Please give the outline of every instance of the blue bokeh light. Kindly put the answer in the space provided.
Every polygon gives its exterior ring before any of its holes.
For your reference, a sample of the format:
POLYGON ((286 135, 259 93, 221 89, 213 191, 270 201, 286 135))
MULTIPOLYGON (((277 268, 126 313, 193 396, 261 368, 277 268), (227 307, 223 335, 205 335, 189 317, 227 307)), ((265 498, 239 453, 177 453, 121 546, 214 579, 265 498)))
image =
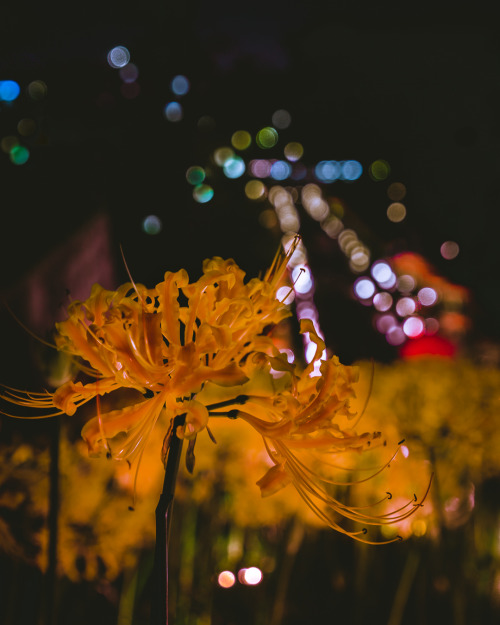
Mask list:
POLYGON ((159 217, 155 215, 149 215, 143 220, 142 227, 146 234, 153 235, 157 234, 161 231, 162 227, 162 223, 159 217))
POLYGON ((172 79, 171 84, 171 90, 175 95, 182 96, 188 93, 190 88, 190 82, 185 76, 181 75, 177 75, 172 79))
POLYGON ((292 169, 289 163, 282 160, 278 160, 273 163, 271 167, 270 174, 271 177, 276 180, 284 180, 290 176, 292 169))
POLYGON ((342 175, 343 179, 351 181, 357 180, 361 175, 363 171, 362 165, 358 161, 354 160, 349 160, 342 163, 342 175))
POLYGON ((177 122, 183 119, 183 111, 182 107, 179 103, 174 101, 167 104, 164 109, 164 114, 168 121, 173 122, 177 122))
POLYGON ((338 179, 342 176, 342 169, 340 163, 336 161, 330 160, 328 161, 320 161, 316 166, 314 171, 317 178, 322 182, 328 183, 333 182, 338 179))
POLYGON ((126 47, 122 46, 116 46, 109 51, 107 57, 108 63, 112 68, 117 69, 121 68, 125 66, 129 63, 130 59, 130 52, 126 47))
POLYGON ((19 96, 20 92, 20 87, 18 83, 12 80, 5 80, 0 82, 0 100, 9 102, 15 100, 19 96))

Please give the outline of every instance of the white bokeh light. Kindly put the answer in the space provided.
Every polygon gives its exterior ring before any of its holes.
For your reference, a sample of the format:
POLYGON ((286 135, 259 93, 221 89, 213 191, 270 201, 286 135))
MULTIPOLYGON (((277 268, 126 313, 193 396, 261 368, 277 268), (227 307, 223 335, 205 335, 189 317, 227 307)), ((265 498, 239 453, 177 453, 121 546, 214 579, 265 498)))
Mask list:
POLYGON ((380 284, 385 283, 390 280, 393 272, 389 264, 384 261, 378 261, 372 264, 371 270, 371 274, 376 281, 380 284))
POLYGON ((430 287, 425 287, 420 289, 418 293, 418 299, 420 303, 424 306, 431 306, 437 302, 438 296, 436 290, 430 287))
POLYGON ((423 334, 425 328, 424 321, 419 317, 415 316, 407 318, 403 324, 403 330, 406 335, 411 338, 416 338, 422 334, 423 334))
POLYGON ((353 289, 355 294, 359 299, 366 300, 370 298, 374 295, 375 291, 375 286, 373 282, 369 278, 363 277, 355 281, 353 289))

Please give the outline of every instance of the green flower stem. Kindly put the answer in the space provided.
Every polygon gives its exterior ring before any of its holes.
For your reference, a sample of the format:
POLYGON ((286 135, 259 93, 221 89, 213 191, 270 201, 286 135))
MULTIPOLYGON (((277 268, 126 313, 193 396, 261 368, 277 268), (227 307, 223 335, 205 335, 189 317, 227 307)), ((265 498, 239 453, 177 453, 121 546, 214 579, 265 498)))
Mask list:
POLYGON ((155 557, 153 573, 153 598, 151 612, 151 625, 168 625, 168 543, 176 481, 183 444, 183 440, 178 437, 176 433, 178 427, 182 427, 185 423, 186 414, 182 414, 174 418, 165 471, 163 487, 156 510, 156 536, 155 557))

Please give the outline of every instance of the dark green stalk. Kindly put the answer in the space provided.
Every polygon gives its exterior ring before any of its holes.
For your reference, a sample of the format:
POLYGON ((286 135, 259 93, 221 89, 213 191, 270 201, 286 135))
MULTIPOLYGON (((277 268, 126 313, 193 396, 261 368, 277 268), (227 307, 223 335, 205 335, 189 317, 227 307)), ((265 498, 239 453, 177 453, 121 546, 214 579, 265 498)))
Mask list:
POLYGON ((165 471, 163 487, 156 510, 156 536, 155 557, 153 573, 153 596, 151 612, 151 625, 168 625, 168 543, 176 481, 183 444, 183 440, 176 435, 177 428, 184 426, 186 414, 182 414, 174 418, 165 471))

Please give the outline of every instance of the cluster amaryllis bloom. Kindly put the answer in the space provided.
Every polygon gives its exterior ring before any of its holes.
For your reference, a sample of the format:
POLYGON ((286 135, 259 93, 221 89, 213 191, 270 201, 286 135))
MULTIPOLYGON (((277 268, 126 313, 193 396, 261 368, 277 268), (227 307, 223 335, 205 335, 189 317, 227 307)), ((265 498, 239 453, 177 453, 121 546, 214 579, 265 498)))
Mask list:
MULTIPOLYGON (((321 363, 319 377, 313 376, 313 362, 300 373, 274 345, 269 331, 290 314, 289 308, 276 297, 286 275, 288 262, 298 242, 297 238, 286 253, 280 250, 264 277, 245 281, 245 273, 232 261, 215 257, 204 262, 202 277, 191 283, 186 271, 166 272, 163 281, 151 289, 130 282, 111 292, 95 284, 87 301, 75 301, 68 307, 68 318, 57 325, 56 347, 76 359, 89 382, 68 381, 53 392, 28 393, 7 389, 2 398, 19 405, 46 410, 48 416, 64 413, 71 416, 82 405, 96 397, 97 414, 84 425, 82 434, 91 455, 103 455, 132 463, 142 455, 146 441, 163 413, 172 427, 176 416, 185 415, 183 425, 168 429, 162 452, 165 462, 172 436, 190 439, 189 455, 199 432, 206 429, 210 436, 209 419, 225 417, 242 419, 261 434, 272 465, 266 475, 258 482, 263 495, 271 494, 291 482, 312 510, 331 526, 359 539, 363 532, 343 530, 334 519, 339 515, 368 524, 391 522, 414 512, 417 507, 409 505, 386 518, 377 517, 341 504, 329 492, 328 484, 315 469, 308 468, 296 455, 301 451, 317 453, 318 457, 367 448, 379 433, 357 434, 353 429, 339 425, 339 418, 352 420, 349 403, 357 377, 357 368, 342 366, 336 356, 321 363), (138 401, 101 414, 98 398, 125 388, 138 391, 138 401)), ((317 346, 316 361, 326 347, 310 321, 302 321, 302 329, 317 346)))
MULTIPOLYGON (((359 375, 359 367, 342 365, 336 355, 320 362, 320 376, 313 375, 315 364, 326 347, 310 320, 301 320, 301 333, 309 333, 309 339, 317 345, 315 357, 302 372, 287 362, 285 355, 274 352, 271 357, 261 353, 254 353, 246 370, 250 380, 239 388, 245 400, 242 404, 227 411, 231 389, 218 389, 212 384, 208 384, 199 396, 199 401, 210 402, 220 399, 224 407, 211 409, 210 417, 225 416, 243 419, 261 435, 271 463, 270 468, 257 483, 263 497, 272 495, 291 483, 312 511, 331 528, 366 543, 373 543, 366 536, 367 528, 347 530, 338 523, 341 518, 368 526, 392 525, 413 515, 427 497, 428 489, 420 500, 414 495, 397 509, 379 514, 370 511, 393 497, 389 492, 372 506, 356 507, 345 505, 336 496, 337 488, 357 483, 332 479, 332 468, 339 454, 366 451, 381 441, 381 432, 373 431, 358 433, 355 428, 363 415, 364 409, 359 414, 351 410, 350 401, 356 397, 355 388, 359 375), (274 371, 283 374, 276 379, 264 374, 274 371)), ((367 481, 388 467, 398 452, 399 447, 386 463, 358 482, 367 481)))

